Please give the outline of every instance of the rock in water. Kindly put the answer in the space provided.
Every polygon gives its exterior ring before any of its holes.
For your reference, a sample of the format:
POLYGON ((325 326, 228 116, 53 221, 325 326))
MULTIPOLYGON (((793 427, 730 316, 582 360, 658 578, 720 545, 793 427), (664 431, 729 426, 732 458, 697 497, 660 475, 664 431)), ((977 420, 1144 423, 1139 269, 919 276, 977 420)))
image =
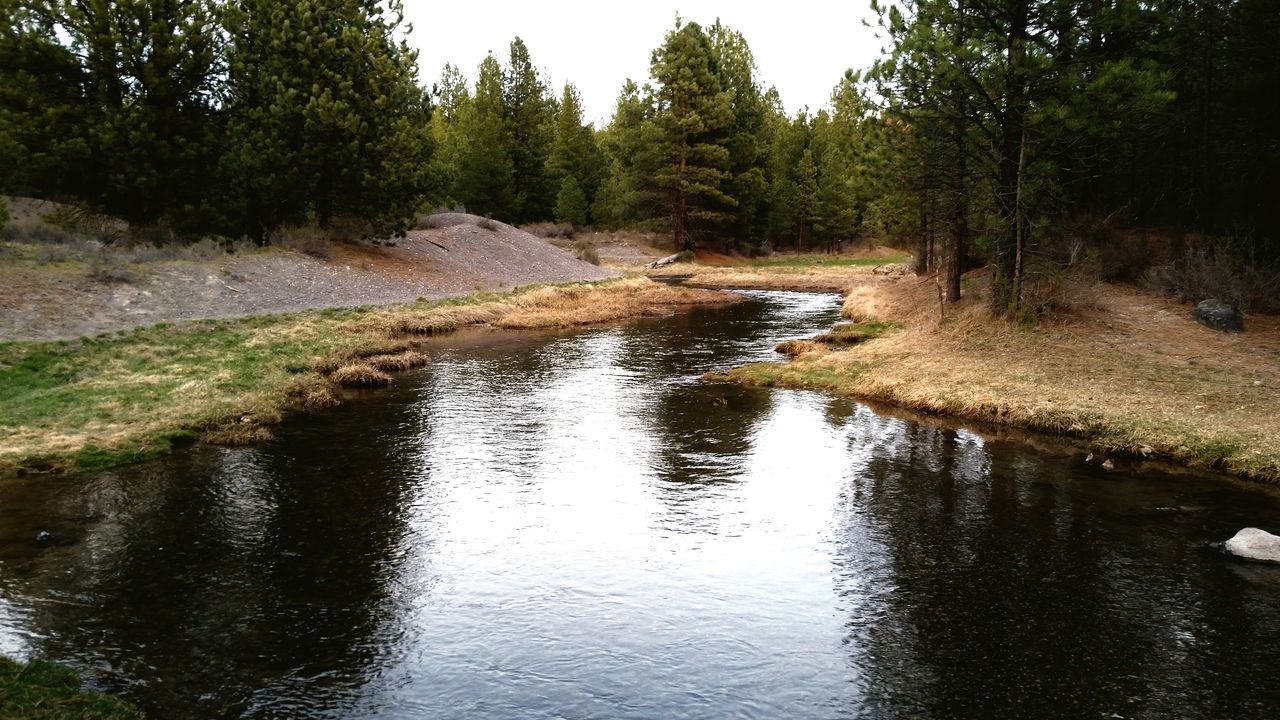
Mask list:
POLYGON ((1198 304, 1193 313, 1194 318, 1200 323, 1212 328, 1226 332, 1244 332, 1243 316, 1235 306, 1216 298, 1210 298, 1198 304))
POLYGON ((1226 542, 1224 547, 1227 552, 1242 558, 1259 561, 1280 563, 1280 537, 1256 528, 1246 528, 1237 533, 1234 537, 1226 542))

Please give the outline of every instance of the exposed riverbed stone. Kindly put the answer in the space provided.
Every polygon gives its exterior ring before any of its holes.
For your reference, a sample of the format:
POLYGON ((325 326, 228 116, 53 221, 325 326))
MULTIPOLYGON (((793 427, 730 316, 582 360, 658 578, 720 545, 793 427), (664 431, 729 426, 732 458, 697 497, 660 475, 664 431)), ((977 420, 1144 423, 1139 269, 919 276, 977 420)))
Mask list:
POLYGON ((1224 547, 1227 552, 1242 558, 1259 561, 1280 563, 1280 537, 1256 528, 1247 528, 1242 530, 1225 543, 1224 547))
POLYGON ((1210 298, 1198 304, 1193 313, 1194 318, 1200 323, 1212 328, 1225 332, 1243 332, 1244 328, 1242 314, 1235 306, 1216 298, 1210 298))

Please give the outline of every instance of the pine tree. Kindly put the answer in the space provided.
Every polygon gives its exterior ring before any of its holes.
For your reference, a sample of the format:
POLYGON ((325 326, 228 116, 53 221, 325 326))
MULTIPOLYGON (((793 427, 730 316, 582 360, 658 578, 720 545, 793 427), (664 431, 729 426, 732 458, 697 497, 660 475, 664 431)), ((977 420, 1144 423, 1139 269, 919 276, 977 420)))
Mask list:
POLYGON ((676 246, 691 250, 696 238, 726 221, 735 202, 723 189, 730 176, 726 130, 732 118, 732 93, 723 90, 714 66, 714 57, 709 38, 697 23, 678 24, 676 29, 668 33, 664 44, 652 54, 651 73, 656 83, 657 105, 654 120, 653 149, 664 161, 651 178, 652 186, 669 218, 676 246))
POLYGON ((20 163, 22 177, 0 178, 7 185, 26 185, 35 192, 71 191, 83 201, 141 225, 190 222, 203 198, 210 194, 211 163, 219 154, 213 111, 218 99, 215 81, 221 68, 214 0, 175 1, 113 0, 19 2, 4 0, 3 9, 7 22, 0 32, 0 58, 5 69, 0 95, 0 129, 9 142, 0 141, 0 154, 20 163))
POLYGON ((726 146, 729 152, 727 192, 736 203, 726 229, 732 244, 745 248, 756 248, 764 235, 766 215, 764 205, 768 185, 764 169, 768 144, 765 135, 766 108, 765 99, 757 82, 754 58, 744 36, 717 21, 709 31, 717 72, 723 88, 730 93, 732 118, 726 130, 726 146))
POLYGON ((555 208, 555 220, 560 223, 564 223, 577 227, 586 226, 588 211, 588 205, 587 198, 575 176, 569 175, 561 181, 555 208))
POLYGON ((556 189, 547 173, 547 160, 551 150, 553 135, 554 102, 545 84, 533 66, 528 49, 518 36, 510 45, 510 61, 505 73, 503 83, 504 116, 508 143, 508 154, 512 161, 515 199, 512 218, 518 222, 529 222, 548 219, 551 215, 556 189))
POLYGON ((513 219, 517 217, 514 164, 506 149, 509 145, 504 114, 501 66, 490 54, 481 63, 472 101, 463 105, 456 123, 459 142, 458 175, 456 190, 457 199, 471 212, 500 218, 513 219))
POLYGON ((646 187, 648 182, 646 169, 643 165, 646 129, 650 124, 654 106, 649 97, 651 93, 647 87, 643 94, 634 81, 627 79, 617 101, 612 121, 599 135, 598 143, 604 158, 603 176, 592 204, 592 216, 595 223, 614 228, 636 223, 648 216, 646 187))
POLYGON ((99 198, 101 185, 94 173, 85 171, 90 159, 88 105, 82 92, 85 84, 84 70, 77 56, 60 42, 54 22, 55 15, 52 3, 36 3, 17 0, 0 0, 0 14, 9 20, 0 26, 0 67, 5 71, 0 83, 0 191, 39 197, 58 197, 99 198))
POLYGON ((565 179, 572 177, 577 182, 579 192, 583 193, 589 207, 596 194, 604 173, 604 158, 593 127, 583 124, 581 100, 575 87, 566 83, 556 117, 554 139, 547 162, 547 171, 552 183, 559 188, 565 179))
POLYGON ((360 221, 363 233, 382 235, 404 230, 422 196, 430 147, 427 98, 416 84, 416 56, 397 35, 402 18, 399 2, 392 2, 386 11, 376 0, 301 1, 281 4, 264 0, 240 0, 229 13, 232 42, 230 80, 232 95, 230 133, 232 147, 225 169, 243 195, 249 232, 259 235, 280 224, 314 221, 326 228, 336 217, 360 221))
POLYGON ((818 219, 815 227, 817 236, 823 240, 827 250, 831 252, 838 250, 840 243, 852 239, 857 231, 860 219, 853 169, 839 145, 832 143, 827 146, 818 164, 818 219))
POLYGON ((797 250, 809 249, 812 242, 812 231, 815 224, 821 219, 819 189, 816 167, 811 149, 805 149, 796 168, 795 195, 794 202, 795 246, 797 250))

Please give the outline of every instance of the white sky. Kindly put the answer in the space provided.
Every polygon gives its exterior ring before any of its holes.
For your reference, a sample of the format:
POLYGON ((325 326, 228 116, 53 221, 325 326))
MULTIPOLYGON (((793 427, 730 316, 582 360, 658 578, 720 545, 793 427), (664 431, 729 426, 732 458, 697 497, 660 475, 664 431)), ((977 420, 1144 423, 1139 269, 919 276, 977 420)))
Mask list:
POLYGON ((445 62, 452 62, 473 82, 478 64, 490 50, 506 66, 511 39, 521 36, 535 65, 548 77, 557 97, 566 81, 575 84, 584 100, 586 120, 601 126, 608 120, 624 80, 629 77, 641 85, 647 80, 650 54, 674 25, 677 10, 685 20, 708 26, 718 19, 744 35, 753 52, 763 87, 777 86, 787 111, 792 114, 806 105, 814 111, 828 103, 830 92, 847 68, 864 69, 878 57, 883 43, 861 21, 871 17, 870 0, 769 2, 717 0, 632 0, 622 3, 605 0, 548 0, 543 2, 454 0, 447 2, 405 0, 406 19, 415 27, 409 42, 419 50, 420 73, 427 86, 438 79, 445 62))

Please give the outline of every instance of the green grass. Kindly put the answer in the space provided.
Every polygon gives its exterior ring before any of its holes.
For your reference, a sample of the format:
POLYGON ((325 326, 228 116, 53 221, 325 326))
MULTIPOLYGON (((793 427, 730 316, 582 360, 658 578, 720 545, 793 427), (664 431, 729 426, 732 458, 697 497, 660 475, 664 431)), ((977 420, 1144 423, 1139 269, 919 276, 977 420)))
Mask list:
POLYGON ((122 700, 99 694, 82 692, 80 679, 73 671, 42 661, 34 661, 24 664, 0 657, 0 718, 21 718, 29 720, 137 720, 145 717, 140 709, 122 700))
MULTIPOLYGON (((160 326, 63 342, 12 342, 0 346, 0 434, 67 436, 67 443, 48 442, 49 461, 68 454, 74 467, 84 469, 143 459, 165 451, 224 418, 235 415, 279 415, 281 398, 263 396, 264 389, 283 386, 292 374, 308 369, 323 357, 370 341, 369 333, 352 326, 364 314, 360 311, 325 312, 204 322, 181 326, 160 326)), ((0 460, 19 461, 5 452, 11 448, 0 444, 0 460)))
POLYGON ((778 255, 750 260, 746 263, 746 267, 806 267, 819 266, 842 267, 871 267, 904 263, 910 261, 910 255, 903 253, 885 257, 850 257, 835 255, 812 254, 790 255, 778 255))
POLYGON ((902 325, 892 322, 864 321, 855 323, 843 323, 835 326, 828 332, 813 338, 816 341, 832 345, 852 345, 879 337, 896 330, 901 329, 902 325))
MULTIPOLYGON (((448 333, 463 326, 494 321, 495 313, 555 311, 555 321, 569 323, 607 297, 630 297, 629 285, 605 281, 583 284, 601 296, 576 294, 567 286, 559 297, 579 298, 568 308, 517 308, 523 295, 552 286, 529 286, 510 293, 482 293, 440 301, 374 308, 347 308, 154 326, 68 341, 0 343, 0 476, 31 470, 86 470, 149 459, 198 438, 224 444, 252 443, 271 436, 268 428, 289 414, 333 407, 338 389, 334 371, 357 360, 420 348, 425 335, 406 330, 407 326, 432 327, 432 334, 448 333)), ((633 312, 643 313, 648 296, 638 296, 633 312)), ((661 293, 695 292, 662 287, 661 293)))

